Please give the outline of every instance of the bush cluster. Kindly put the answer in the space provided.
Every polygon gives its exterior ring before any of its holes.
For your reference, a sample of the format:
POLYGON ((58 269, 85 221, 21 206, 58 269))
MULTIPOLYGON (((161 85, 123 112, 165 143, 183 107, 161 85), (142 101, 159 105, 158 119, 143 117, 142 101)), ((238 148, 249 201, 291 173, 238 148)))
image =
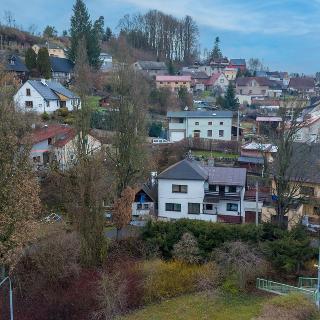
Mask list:
POLYGON ((217 249, 227 242, 242 241, 259 249, 267 260, 279 271, 283 273, 294 272, 300 272, 305 262, 316 256, 316 250, 310 247, 310 239, 304 227, 298 226, 294 229, 290 231, 281 229, 275 225, 269 224, 262 224, 257 227, 251 224, 243 225, 231 225, 184 219, 171 222, 148 222, 142 233, 142 238, 149 246, 158 248, 162 257, 166 259, 172 258, 174 254, 174 247, 180 240, 185 233, 189 233, 193 235, 197 241, 200 255, 202 261, 208 261, 213 250, 217 249))

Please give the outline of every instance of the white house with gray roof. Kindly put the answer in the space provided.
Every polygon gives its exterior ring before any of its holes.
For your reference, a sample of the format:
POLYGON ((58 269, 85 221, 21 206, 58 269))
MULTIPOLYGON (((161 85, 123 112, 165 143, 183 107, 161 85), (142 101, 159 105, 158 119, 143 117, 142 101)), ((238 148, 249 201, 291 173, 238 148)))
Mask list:
POLYGON ((169 138, 171 142, 177 142, 189 137, 231 141, 232 123, 232 119, 233 115, 231 111, 182 111, 180 112, 168 112, 167 117, 169 121, 169 138))
MULTIPOLYGON (((216 167, 212 164, 205 164, 189 159, 185 159, 168 168, 158 175, 158 215, 159 219, 168 220, 185 218, 203 220, 215 222, 240 223, 244 223, 246 208, 250 203, 245 201, 246 177, 246 169, 242 168, 216 167)), ((262 204, 259 203, 260 209, 262 204)))
POLYGON ((17 92, 14 97, 14 101, 17 108, 23 111, 32 111, 38 113, 45 113, 43 112, 52 113, 60 108, 65 107, 70 111, 74 110, 75 108, 80 107, 80 98, 74 93, 67 89, 58 82, 42 79, 40 80, 29 80, 23 84, 17 92))

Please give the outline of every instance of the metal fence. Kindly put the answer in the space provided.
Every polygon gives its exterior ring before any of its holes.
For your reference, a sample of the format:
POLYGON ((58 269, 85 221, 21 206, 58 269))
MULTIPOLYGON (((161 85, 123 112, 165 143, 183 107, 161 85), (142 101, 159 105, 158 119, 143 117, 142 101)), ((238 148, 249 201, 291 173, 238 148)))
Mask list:
POLYGON ((306 296, 315 302, 317 301, 317 292, 314 288, 309 288, 309 289, 301 287, 297 287, 281 283, 259 278, 257 278, 256 284, 257 288, 266 291, 281 295, 285 295, 291 293, 298 293, 302 294, 306 296))

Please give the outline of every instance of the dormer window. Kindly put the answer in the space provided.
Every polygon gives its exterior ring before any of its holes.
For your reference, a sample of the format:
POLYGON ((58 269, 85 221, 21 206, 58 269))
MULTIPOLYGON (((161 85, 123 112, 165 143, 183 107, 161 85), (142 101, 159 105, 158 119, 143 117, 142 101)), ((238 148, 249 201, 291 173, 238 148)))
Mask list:
POLYGON ((15 61, 12 57, 12 59, 10 59, 9 63, 10 61, 10 65, 15 65, 15 61))

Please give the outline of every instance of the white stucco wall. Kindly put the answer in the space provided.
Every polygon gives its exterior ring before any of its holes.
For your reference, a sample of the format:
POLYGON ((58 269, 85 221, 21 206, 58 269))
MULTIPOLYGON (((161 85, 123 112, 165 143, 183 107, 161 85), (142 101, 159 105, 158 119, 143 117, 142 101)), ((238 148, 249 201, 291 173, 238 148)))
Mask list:
POLYGON ((203 214, 204 183, 204 181, 192 180, 176 180, 158 179, 158 215, 160 219, 179 219, 184 218, 211 221, 215 222, 217 219, 217 215, 203 214), (183 185, 188 185, 188 193, 172 193, 172 184, 183 185), (188 214, 188 203, 200 203, 200 214, 188 214), (181 204, 181 212, 166 211, 165 204, 167 203, 174 203, 181 204))
POLYGON ((200 138, 204 138, 229 141, 230 139, 231 141, 232 119, 230 118, 215 118, 217 119, 211 118, 187 118, 186 125, 186 133, 187 137, 194 137, 194 130, 200 130, 200 138), (219 130, 224 130, 224 137, 219 137, 219 130), (208 137, 207 132, 208 130, 212 130, 212 137, 208 137), (195 125, 197 121, 200 125, 195 125), (207 124, 212 121, 212 125, 207 124), (219 122, 223 122, 222 126, 219 122))

